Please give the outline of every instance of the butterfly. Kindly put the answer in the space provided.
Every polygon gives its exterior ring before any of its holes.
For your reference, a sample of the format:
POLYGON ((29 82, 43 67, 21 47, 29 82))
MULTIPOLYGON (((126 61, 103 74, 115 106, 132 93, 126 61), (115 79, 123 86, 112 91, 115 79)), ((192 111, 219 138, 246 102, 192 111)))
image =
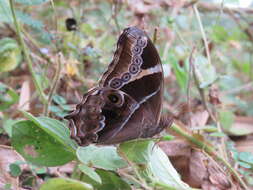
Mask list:
POLYGON ((125 28, 118 39, 116 52, 114 54, 113 59, 99 81, 97 86, 91 89, 83 95, 81 102, 77 105, 75 110, 65 117, 69 122, 69 127, 71 132, 71 136, 79 145, 84 146, 94 143, 101 144, 114 144, 138 138, 144 138, 151 137, 159 133, 166 127, 172 123, 170 119, 168 123, 161 119, 162 103, 163 99, 164 79, 162 65, 159 55, 154 45, 146 33, 142 30, 136 27, 125 28))

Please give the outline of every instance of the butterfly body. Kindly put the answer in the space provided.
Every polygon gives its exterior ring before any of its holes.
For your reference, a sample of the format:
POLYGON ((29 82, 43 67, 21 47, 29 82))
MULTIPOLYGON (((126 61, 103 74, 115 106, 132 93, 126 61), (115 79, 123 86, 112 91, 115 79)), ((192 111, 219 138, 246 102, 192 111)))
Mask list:
POLYGON ((158 52, 145 32, 135 27, 131 27, 124 30, 120 36, 117 44, 117 48, 112 61, 109 65, 107 70, 102 76, 97 87, 90 90, 83 96, 81 103, 77 105, 75 110, 66 117, 70 122, 71 136, 77 141, 79 145, 85 146, 91 143, 106 144, 110 144, 119 143, 128 140, 139 138, 151 137, 161 131, 165 126, 159 126, 161 116, 163 89, 163 72, 161 63, 158 52))

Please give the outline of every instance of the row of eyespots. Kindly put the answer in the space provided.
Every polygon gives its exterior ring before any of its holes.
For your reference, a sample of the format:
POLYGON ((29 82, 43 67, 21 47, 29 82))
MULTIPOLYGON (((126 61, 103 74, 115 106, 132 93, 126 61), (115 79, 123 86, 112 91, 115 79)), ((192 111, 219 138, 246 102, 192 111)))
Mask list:
POLYGON ((129 72, 124 73, 121 77, 122 78, 114 78, 110 83, 110 87, 116 89, 120 88, 124 83, 128 82, 131 78, 132 75, 136 75, 140 70, 140 66, 142 65, 143 61, 141 57, 143 50, 146 47, 147 43, 147 39, 142 37, 139 37, 136 42, 132 49, 132 53, 133 55, 130 66, 129 67, 129 72))

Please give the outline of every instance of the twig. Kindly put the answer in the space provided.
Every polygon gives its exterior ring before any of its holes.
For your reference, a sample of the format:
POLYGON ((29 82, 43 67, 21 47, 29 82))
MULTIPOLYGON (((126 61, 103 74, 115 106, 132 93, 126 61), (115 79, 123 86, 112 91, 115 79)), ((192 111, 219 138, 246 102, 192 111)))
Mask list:
POLYGON ((47 101, 46 95, 44 94, 43 90, 40 85, 36 79, 36 75, 33 69, 32 62, 26 46, 24 41, 21 35, 21 30, 18 22, 17 19, 15 11, 14 4, 13 0, 9 0, 11 10, 13 19, 14 20, 14 24, 17 32, 17 36, 18 36, 21 47, 28 65, 29 70, 32 76, 32 80, 38 92, 43 104, 45 104, 47 101))
POLYGON ((115 23, 117 30, 118 33, 120 33, 120 27, 117 17, 118 11, 119 13, 118 6, 118 1, 113 1, 112 8, 112 16, 111 16, 113 20, 115 23))
POLYGON ((200 15, 199 14, 198 10, 196 5, 194 3, 193 8, 193 9, 197 18, 197 19, 200 29, 204 43, 206 53, 208 61, 208 62, 211 66, 211 62, 210 53, 207 40, 205 32, 203 26, 200 15))
MULTIPOLYGON (((219 122, 216 115, 217 115, 217 112, 213 113, 212 110, 209 109, 207 102, 205 98, 204 89, 203 89, 199 87, 199 83, 197 79, 196 71, 194 65, 193 66, 193 70, 194 70, 193 74, 194 74, 195 81, 197 85, 198 90, 201 96, 201 98, 205 108, 214 122, 216 123, 218 131, 221 132, 222 132, 222 130, 219 122)), ((196 6, 197 5, 193 5, 193 8, 198 21, 202 37, 204 42, 206 54, 207 56, 208 62, 211 66, 211 60, 210 53, 208 45, 207 39, 203 26, 198 10, 196 6)), ((219 150, 222 155, 223 153, 224 158, 226 159, 228 158, 226 148, 225 141, 224 137, 221 137, 221 141, 222 143, 220 147, 219 145, 219 150)))
POLYGON ((52 99, 52 97, 55 91, 60 78, 60 76, 62 64, 63 55, 60 53, 59 52, 57 59, 57 66, 55 75, 53 79, 52 85, 49 92, 48 96, 48 100, 44 107, 44 115, 47 116, 48 116, 49 112, 49 107, 51 103, 52 99))
POLYGON ((58 20, 56 14, 54 2, 54 0, 50 0, 50 3, 52 7, 53 11, 54 19, 55 30, 57 33, 58 29, 58 20))
MULTIPOLYGON (((189 61, 189 71, 188 76, 187 91, 187 104, 189 111, 190 117, 191 115, 192 112, 191 111, 190 96, 190 92, 191 78, 192 74, 193 60, 193 55, 196 47, 194 46, 190 54, 189 61)), ((192 123, 190 118, 189 122, 190 124, 190 128, 192 128, 192 123)))
POLYGON ((206 143, 201 141, 196 138, 191 134, 188 132, 187 132, 177 125, 175 124, 174 124, 169 128, 181 136, 185 138, 189 141, 194 144, 201 149, 202 149, 207 153, 212 156, 213 156, 216 161, 220 161, 222 163, 228 168, 230 172, 238 181, 245 190, 249 189, 248 188, 247 186, 236 170, 222 157, 217 154, 214 148, 210 145, 206 143))

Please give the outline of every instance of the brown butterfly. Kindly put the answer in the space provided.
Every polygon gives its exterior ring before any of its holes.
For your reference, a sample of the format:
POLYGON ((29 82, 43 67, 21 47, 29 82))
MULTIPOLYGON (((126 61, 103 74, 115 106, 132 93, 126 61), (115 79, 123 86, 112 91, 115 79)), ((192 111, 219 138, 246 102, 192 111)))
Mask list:
POLYGON ((75 110, 64 118, 69 120, 69 127, 71 131, 71 137, 76 140, 78 144, 84 146, 92 143, 105 144, 109 144, 118 143, 132 139, 152 137, 162 131, 172 121, 164 122, 161 118, 161 114, 163 94, 163 71, 159 55, 154 45, 144 31, 136 27, 131 27, 124 29, 117 43, 117 48, 112 61, 100 80, 97 87, 90 89, 83 97, 82 101, 77 105, 75 110))

